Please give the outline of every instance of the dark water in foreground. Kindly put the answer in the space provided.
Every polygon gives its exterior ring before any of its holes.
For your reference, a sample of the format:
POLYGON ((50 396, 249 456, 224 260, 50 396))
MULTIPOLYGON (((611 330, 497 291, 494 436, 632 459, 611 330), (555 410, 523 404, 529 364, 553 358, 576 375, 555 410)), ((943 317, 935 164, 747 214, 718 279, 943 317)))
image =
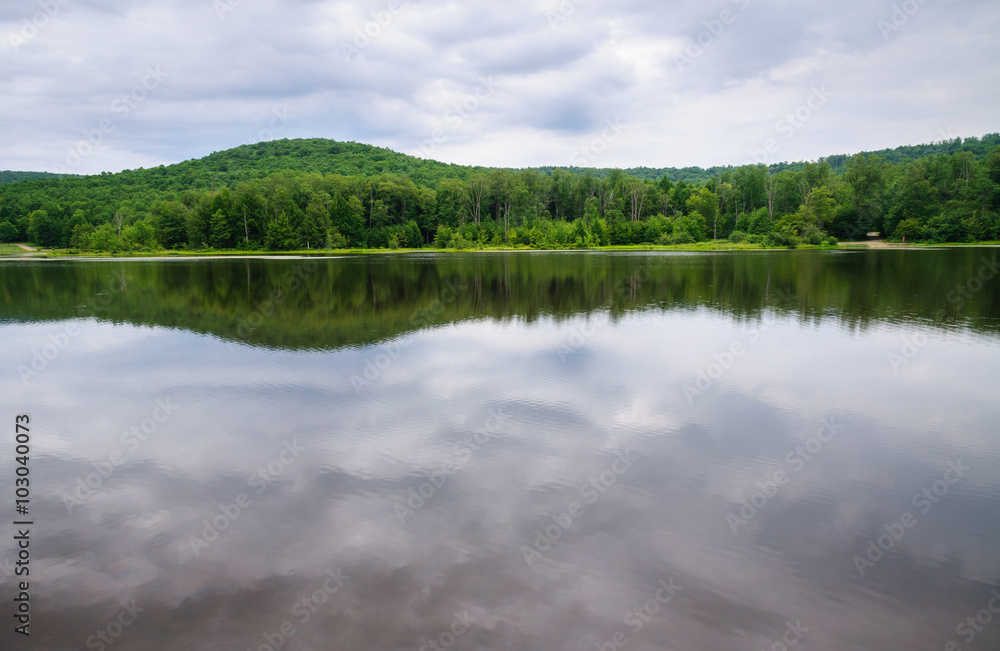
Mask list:
POLYGON ((326 259, 0 262, 0 423, 0 505, 0 649, 566 649, 571 650, 1000 649, 1000 278, 995 247, 952 250, 698 254, 469 254, 326 259), (30 577, 16 577, 15 416, 30 413, 30 577), (30 580, 30 639, 13 633, 19 580, 30 580))

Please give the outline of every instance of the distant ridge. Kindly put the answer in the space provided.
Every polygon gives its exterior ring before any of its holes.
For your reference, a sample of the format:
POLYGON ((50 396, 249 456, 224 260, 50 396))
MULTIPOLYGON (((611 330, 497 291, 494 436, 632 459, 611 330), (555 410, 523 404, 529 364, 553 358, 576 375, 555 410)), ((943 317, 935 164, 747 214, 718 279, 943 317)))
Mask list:
POLYGON ((55 178, 60 178, 66 176, 62 174, 56 174, 45 172, 19 171, 11 171, 0 171, 0 184, 17 182, 27 180, 55 178))
MULTIPOLYGON (((972 151, 977 158, 987 156, 994 146, 1000 144, 1000 133, 990 133, 981 137, 959 138, 926 144, 898 146, 897 148, 858 152, 867 155, 877 155, 891 163, 898 163, 910 160, 915 160, 931 155, 952 154, 964 151, 972 151)), ((622 170, 627 175, 643 179, 659 180, 665 175, 673 182, 682 180, 688 183, 700 184, 715 176, 736 168, 736 166, 715 166, 707 168, 693 167, 675 168, 671 167, 663 168, 636 167, 622 170)), ((829 163, 834 173, 840 173, 846 168, 847 162, 854 154, 837 154, 818 159, 829 163)), ((585 174, 589 171, 595 178, 606 178, 613 168, 560 167, 562 170, 578 174, 585 174)), ((801 171, 806 161, 774 163, 768 166, 770 171, 775 172, 786 170, 801 171)), ((557 166, 535 168, 548 174, 555 170, 557 166)))
MULTIPOLYGON (((470 174, 494 168, 459 165, 419 158, 368 144, 315 138, 311 139, 285 139, 240 146, 171 165, 99 175, 104 176, 127 175, 137 181, 147 180, 155 189, 176 191, 214 189, 288 170, 305 172, 342 174, 348 176, 373 176, 381 174, 407 177, 419 184, 435 187, 439 180, 446 178, 467 179, 470 174)), ((861 152, 878 155, 892 164, 927 156, 970 151, 978 158, 986 156, 1000 141, 1000 133, 990 133, 981 137, 959 138, 932 143, 861 152)), ((642 179, 658 180, 665 175, 671 180, 700 184, 728 170, 734 170, 735 166, 661 168, 637 167, 624 169, 625 174, 642 179)), ((34 172, 0 171, 0 183, 27 181, 52 181, 62 178, 74 179, 83 176, 34 172)), ((613 168, 590 168, 571 166, 544 166, 532 168, 550 175, 556 169, 583 175, 588 173, 595 178, 607 178, 613 168)), ((834 173, 842 172, 851 154, 837 154, 818 159, 829 163, 834 173)), ((771 172, 803 169, 805 161, 776 163, 769 166, 771 172)))

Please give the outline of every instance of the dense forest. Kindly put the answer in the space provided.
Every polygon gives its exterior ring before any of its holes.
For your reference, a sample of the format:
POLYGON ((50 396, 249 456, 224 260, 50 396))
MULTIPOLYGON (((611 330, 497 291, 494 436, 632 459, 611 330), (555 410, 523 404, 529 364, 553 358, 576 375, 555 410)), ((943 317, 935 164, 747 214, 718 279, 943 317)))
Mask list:
POLYGON ((715 168, 605 170, 472 168, 419 159, 372 146, 319 139, 274 141, 244 146, 175 165, 90 176, 55 177, 4 172, 9 182, 0 184, 0 242, 29 241, 40 246, 81 251, 152 251, 160 249, 291 250, 326 248, 383 248, 521 246, 560 248, 637 244, 678 244, 717 240, 772 246, 815 245, 865 237, 870 231, 904 241, 963 242, 1000 239, 1000 133, 986 136, 799 163, 715 168))
POLYGON ((0 184, 7 183, 11 183, 25 180, 40 179, 51 179, 68 176, 63 174, 56 174, 45 172, 4 171, 0 171, 0 184))

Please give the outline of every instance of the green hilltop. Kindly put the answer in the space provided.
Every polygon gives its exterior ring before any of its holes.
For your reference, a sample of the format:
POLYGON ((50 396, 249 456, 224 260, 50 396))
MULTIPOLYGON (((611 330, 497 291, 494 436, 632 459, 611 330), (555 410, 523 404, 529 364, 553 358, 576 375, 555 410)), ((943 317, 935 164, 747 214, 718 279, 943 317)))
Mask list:
MULTIPOLYGON (((368 144, 315 138, 275 140, 240 146, 171 165, 96 175, 102 177, 124 175, 131 184, 144 183, 156 189, 178 191, 231 187, 238 183, 282 171, 293 171, 351 176, 374 176, 382 174, 408 177, 417 184, 433 187, 443 178, 467 179, 470 173, 489 171, 490 167, 457 165, 419 158, 368 144)), ((877 155, 891 164, 930 156, 968 151, 982 158, 1000 143, 1000 132, 981 137, 957 138, 932 144, 912 145, 860 153, 877 155)), ((711 178, 733 170, 734 166, 652 168, 643 166, 621 170, 628 176, 656 181, 665 176, 672 181, 702 184, 711 178)), ((87 176, 36 172, 0 171, 0 183, 34 180, 72 179, 87 176)), ((557 168, 569 173, 605 179, 614 169, 571 166, 541 166, 532 168, 549 175, 557 168)), ((852 154, 837 154, 818 159, 828 162, 835 173, 843 171, 852 154)), ((772 173, 784 170, 801 171, 806 162, 776 162, 768 168, 772 173)))
POLYGON ((269 141, 238 147, 171 165, 94 175, 59 175, 31 172, 0 172, 0 242, 27 241, 45 247, 84 251, 229 250, 293 250, 309 248, 380 248, 517 246, 558 248, 642 244, 683 244, 720 239, 753 245, 784 246, 859 238, 872 231, 911 241, 954 242, 1000 239, 1000 133, 858 154, 828 156, 818 161, 700 168, 496 168, 465 166, 424 159, 365 144, 317 138, 269 141))

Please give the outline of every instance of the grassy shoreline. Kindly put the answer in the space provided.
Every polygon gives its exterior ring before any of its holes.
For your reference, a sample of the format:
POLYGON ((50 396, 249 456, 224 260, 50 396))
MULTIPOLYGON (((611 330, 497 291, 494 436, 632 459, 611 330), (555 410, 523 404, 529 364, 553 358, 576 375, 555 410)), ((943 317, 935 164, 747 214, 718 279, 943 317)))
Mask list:
POLYGON ((800 244, 793 249, 786 247, 766 247, 759 244, 734 243, 723 241, 710 241, 688 244, 666 245, 643 244, 629 245, 614 245, 584 248, 553 248, 521 246, 490 246, 471 248, 423 248, 371 249, 357 248, 335 249, 311 249, 288 251, 236 250, 174 250, 113 252, 71 252, 66 249, 38 250, 31 254, 14 244, 0 245, 0 257, 11 258, 52 259, 160 258, 253 257, 270 257, 352 255, 374 255, 420 253, 517 252, 533 251, 564 252, 602 252, 657 251, 702 252, 803 250, 831 250, 896 249, 934 247, 1000 246, 1000 241, 988 241, 965 243, 899 243, 879 241, 867 242, 842 242, 837 246, 800 244))

